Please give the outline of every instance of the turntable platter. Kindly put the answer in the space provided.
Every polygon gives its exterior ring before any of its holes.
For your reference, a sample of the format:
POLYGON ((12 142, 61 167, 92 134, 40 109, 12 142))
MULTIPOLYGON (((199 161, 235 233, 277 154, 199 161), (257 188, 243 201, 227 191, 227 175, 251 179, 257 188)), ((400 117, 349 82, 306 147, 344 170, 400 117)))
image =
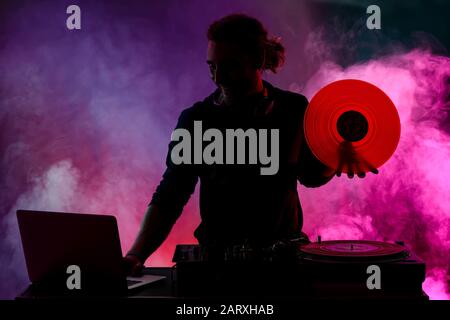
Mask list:
POLYGON ((408 254, 406 249, 402 246, 398 244, 385 242, 364 240, 335 240, 333 241, 324 241, 315 243, 311 243, 300 247, 300 252, 303 253, 306 258, 322 260, 344 260, 379 259, 399 259, 403 258, 408 254))

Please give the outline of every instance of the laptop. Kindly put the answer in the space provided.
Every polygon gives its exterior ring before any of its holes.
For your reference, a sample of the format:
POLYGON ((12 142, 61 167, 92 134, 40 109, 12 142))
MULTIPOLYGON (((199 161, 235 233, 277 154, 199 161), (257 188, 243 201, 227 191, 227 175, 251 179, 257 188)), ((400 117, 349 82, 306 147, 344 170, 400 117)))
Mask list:
POLYGON ((72 213, 23 210, 17 210, 17 217, 26 264, 29 278, 33 286, 44 291, 56 292, 63 294, 88 295, 92 294, 109 295, 126 295, 129 290, 133 290, 165 278, 165 276, 155 275, 142 275, 142 277, 126 277, 122 258, 122 254, 116 218, 114 216, 72 213), (72 275, 78 277, 69 279, 72 275))

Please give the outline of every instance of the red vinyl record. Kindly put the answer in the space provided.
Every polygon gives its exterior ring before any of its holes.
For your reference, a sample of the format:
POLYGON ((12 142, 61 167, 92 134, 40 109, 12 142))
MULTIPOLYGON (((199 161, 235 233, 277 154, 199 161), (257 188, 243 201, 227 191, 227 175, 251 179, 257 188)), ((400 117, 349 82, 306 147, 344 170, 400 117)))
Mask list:
POLYGON ((398 144, 400 137, 400 120, 396 107, 387 95, 380 89, 374 85, 360 80, 348 79, 336 81, 324 87, 315 94, 306 110, 304 122, 305 137, 312 152, 319 160, 331 168, 344 173, 353 172, 353 173, 373 171, 383 165, 393 154, 398 144))

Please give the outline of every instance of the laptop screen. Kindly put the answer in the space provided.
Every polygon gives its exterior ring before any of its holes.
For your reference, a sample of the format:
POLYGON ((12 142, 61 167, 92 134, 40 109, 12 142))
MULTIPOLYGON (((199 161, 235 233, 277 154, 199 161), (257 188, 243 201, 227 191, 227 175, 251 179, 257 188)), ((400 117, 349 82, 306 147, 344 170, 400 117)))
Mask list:
POLYGON ((115 216, 57 212, 18 210, 17 215, 24 253, 29 277, 31 282, 35 284, 50 284, 62 290, 66 288, 66 280, 69 275, 67 271, 69 266, 78 266, 81 274, 81 281, 84 291, 110 291, 114 289, 122 290, 126 289, 125 276, 122 265, 122 255, 118 230, 115 216))

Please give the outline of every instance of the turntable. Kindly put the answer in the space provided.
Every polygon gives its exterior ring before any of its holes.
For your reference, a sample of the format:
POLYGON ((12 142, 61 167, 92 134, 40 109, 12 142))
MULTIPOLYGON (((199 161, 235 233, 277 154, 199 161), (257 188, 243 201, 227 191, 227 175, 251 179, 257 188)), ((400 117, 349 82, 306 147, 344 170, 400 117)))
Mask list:
POLYGON ((425 263, 411 251, 407 249, 401 241, 396 243, 362 240, 352 240, 320 241, 299 247, 299 253, 300 263, 309 274, 308 286, 312 294, 333 296, 337 295, 350 296, 359 295, 364 298, 420 299, 428 299, 422 290, 422 284, 425 279, 425 263), (369 286, 370 279, 373 274, 378 272, 379 280, 378 287, 369 286))
POLYGON ((308 299, 405 299, 420 300, 428 298, 422 290, 422 284, 425 279, 425 264, 401 243, 395 243, 361 240, 352 240, 322 241, 304 244, 291 241, 275 244, 267 248, 254 248, 238 246, 220 251, 223 255, 221 260, 204 254, 206 249, 196 245, 177 245, 174 257, 176 276, 176 287, 178 296, 196 297, 215 296, 234 297, 238 296, 293 297, 308 299), (368 282, 374 273, 378 273, 378 288, 368 287, 368 282), (230 256, 229 251, 238 253, 230 256))

